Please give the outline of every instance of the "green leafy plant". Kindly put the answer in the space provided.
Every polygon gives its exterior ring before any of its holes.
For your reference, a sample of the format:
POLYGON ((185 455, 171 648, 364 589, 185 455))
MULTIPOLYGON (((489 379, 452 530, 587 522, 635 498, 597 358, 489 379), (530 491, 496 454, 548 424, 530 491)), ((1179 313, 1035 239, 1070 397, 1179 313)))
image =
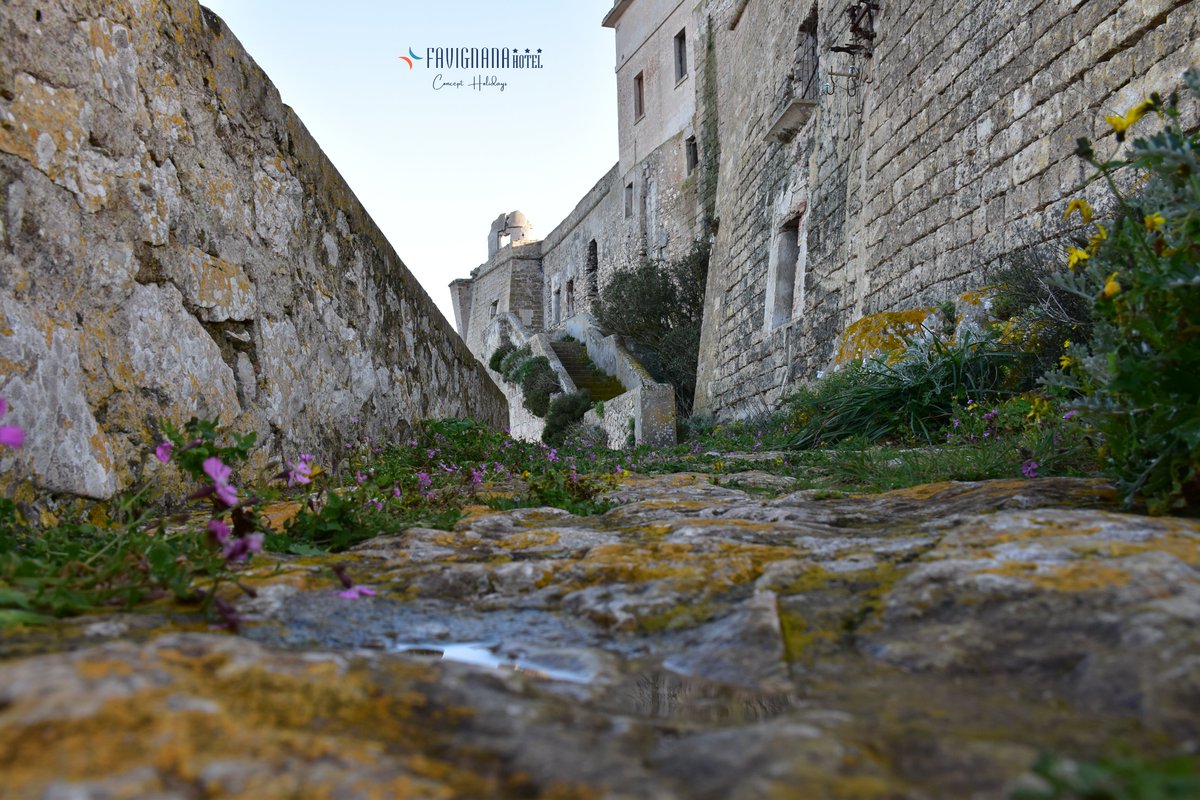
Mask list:
POLYGON ((1184 757, 1154 764, 1138 758, 1105 759, 1097 762, 1075 761, 1042 755, 1031 770, 1037 778, 1038 786, 1017 788, 1011 795, 1011 800, 1190 800, 1200 796, 1200 779, 1195 762, 1184 757))
MULTIPOLYGON (((1093 181, 1104 181, 1119 211, 1110 229, 1092 219, 1091 209, 1082 199, 1071 202, 1067 214, 1077 210, 1096 230, 1087 247, 1069 248, 1070 270, 1059 279, 1063 289, 1090 303, 1095 320, 1092 339, 1084 346, 1072 347, 1062 359, 1064 373, 1051 381, 1083 393, 1079 406, 1104 434, 1106 469, 1117 481, 1128 504, 1142 495, 1152 513, 1200 510, 1200 318, 1200 135, 1182 131, 1177 95, 1167 101, 1155 94, 1122 117, 1107 118, 1120 139, 1145 116, 1159 115, 1166 125, 1159 133, 1134 140, 1120 157, 1101 162, 1088 139, 1081 139, 1076 153, 1095 169, 1093 181), (1131 173, 1146 177, 1144 187, 1132 192, 1121 187, 1137 184, 1128 178, 1131 173)), ((1192 71, 1185 77, 1194 94, 1200 95, 1200 73, 1192 71)))
POLYGON ((813 388, 802 389, 788 401, 799 430, 788 443, 795 449, 835 443, 850 436, 861 436, 872 442, 891 437, 931 442, 959 407, 970 401, 982 402, 1013 394, 1008 386, 1011 370, 1022 358, 1020 353, 1000 346, 995 335, 965 332, 956 340, 948 340, 930 330, 924 339, 911 341, 899 359, 890 361, 881 357, 862 364, 853 364, 825 378, 813 388))
POLYGON ((586 388, 578 392, 557 395, 550 402, 542 438, 545 443, 557 447, 562 445, 564 438, 569 427, 580 420, 592 406, 589 392, 586 388))
POLYGON ((523 405, 537 417, 545 417, 548 411, 551 395, 562 391, 558 377, 546 356, 533 356, 529 345, 507 351, 498 361, 499 370, 506 381, 520 386, 523 394, 523 405))
POLYGON ((603 326, 623 337, 656 380, 671 384, 674 388, 679 417, 690 415, 694 399, 701 326, 709 259, 709 246, 704 242, 697 242, 685 256, 667 264, 646 261, 632 268, 617 271, 604 288, 596 315, 603 326))

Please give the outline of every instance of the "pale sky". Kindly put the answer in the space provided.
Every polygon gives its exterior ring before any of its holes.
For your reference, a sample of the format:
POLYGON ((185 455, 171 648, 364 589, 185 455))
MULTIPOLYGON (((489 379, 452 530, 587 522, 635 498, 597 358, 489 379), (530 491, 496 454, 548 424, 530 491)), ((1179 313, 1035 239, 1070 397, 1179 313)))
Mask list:
POLYGON ((613 32, 599 25, 612 0, 464 0, 372 2, 368 0, 200 0, 220 16, 297 113, 407 265, 452 324, 454 320, 447 284, 486 260, 486 238, 491 221, 504 211, 523 210, 532 222, 538 239, 549 233, 618 158, 613 32), (412 71, 399 57, 411 49, 421 57, 429 47, 494 47, 542 50, 542 70, 443 71, 447 81, 493 74, 508 85, 503 90, 433 89, 436 72, 417 60, 412 71))

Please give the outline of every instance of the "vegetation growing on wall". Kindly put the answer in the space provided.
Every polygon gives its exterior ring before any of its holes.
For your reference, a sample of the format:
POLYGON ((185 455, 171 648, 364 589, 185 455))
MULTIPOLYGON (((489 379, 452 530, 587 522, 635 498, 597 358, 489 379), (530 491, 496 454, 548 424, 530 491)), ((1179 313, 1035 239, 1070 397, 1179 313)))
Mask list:
POLYGON ((599 303, 598 318, 605 328, 624 337, 656 380, 674 386, 678 413, 682 417, 689 416, 693 407, 702 318, 709 259, 709 245, 698 241, 684 257, 665 264, 646 261, 630 269, 618 271, 604 289, 599 303))
POLYGON ((518 348, 506 343, 496 350, 489 360, 489 367, 501 373, 505 381, 521 386, 523 394, 523 405, 537 417, 545 417, 549 409, 551 395, 561 392, 561 387, 556 373, 545 356, 533 356, 529 345, 518 348))

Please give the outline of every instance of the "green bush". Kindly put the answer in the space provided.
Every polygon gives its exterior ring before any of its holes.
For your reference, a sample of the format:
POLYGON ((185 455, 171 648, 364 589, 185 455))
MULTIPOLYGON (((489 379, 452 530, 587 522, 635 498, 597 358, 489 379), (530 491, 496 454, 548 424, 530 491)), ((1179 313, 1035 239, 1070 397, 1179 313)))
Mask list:
POLYGON ((532 356, 531 348, 527 345, 520 348, 514 348, 510 349, 497 359, 496 353, 501 353, 499 349, 493 354, 492 359, 506 381, 520 386, 523 394, 523 404, 530 412, 539 417, 545 417, 548 411, 551 395, 561 391, 561 387, 556 373, 545 356, 532 356))
POLYGON ((875 359, 864 364, 853 364, 823 379, 815 388, 803 389, 788 401, 798 430, 788 443, 792 448, 809 448, 823 444, 833 444, 854 435, 873 442, 889 437, 931 442, 958 409, 973 401, 980 402, 1012 394, 1009 377, 1023 355, 1003 347, 992 334, 977 335, 965 332, 955 341, 947 341, 935 334, 910 344, 898 360, 875 359))
POLYGON ((597 311, 597 317, 605 328, 624 337, 634 352, 657 381, 668 383, 674 387, 678 412, 682 418, 690 415, 694 400, 698 356, 709 255, 709 245, 698 241, 687 255, 667 264, 646 261, 630 269, 618 271, 604 288, 597 311))
POLYGON ((524 362, 519 370, 521 387, 523 391, 525 407, 536 416, 545 417, 549 408, 551 395, 562 391, 558 378, 546 356, 537 356, 524 362))
POLYGON ((516 350, 515 346, 507 342, 502 344, 494 351, 489 360, 489 366, 493 371, 500 372, 502 368, 501 365, 504 358, 510 353, 516 350))
MULTIPOLYGON (((1120 140, 1141 118, 1156 113, 1167 122, 1162 132, 1134 140, 1124 154, 1108 162, 1099 161, 1088 139, 1080 139, 1077 154, 1095 168, 1094 180, 1104 180, 1120 212, 1109 231, 1096 222, 1092 246, 1069 251, 1071 270, 1060 279, 1061 287, 1092 304, 1095 322, 1092 340, 1084 347, 1072 347, 1063 359, 1064 373, 1059 382, 1085 393, 1080 408, 1091 417, 1106 439, 1102 453, 1109 473, 1116 479, 1127 503, 1142 495, 1152 513, 1200 510, 1200 201, 1200 135, 1182 131, 1176 95, 1166 102, 1156 94, 1121 117, 1108 117, 1120 140), (1121 190, 1121 185, 1138 186, 1138 176, 1147 180, 1137 194, 1121 190)), ((1072 201, 1068 213, 1076 209, 1091 223, 1091 210, 1084 201, 1072 201)), ((1200 73, 1192 71, 1185 77, 1193 92, 1200 95, 1200 73)))
POLYGON ((591 407, 590 393, 586 388, 577 392, 568 394, 560 394, 550 401, 542 438, 543 442, 554 447, 562 446, 567 430, 582 418, 591 407))

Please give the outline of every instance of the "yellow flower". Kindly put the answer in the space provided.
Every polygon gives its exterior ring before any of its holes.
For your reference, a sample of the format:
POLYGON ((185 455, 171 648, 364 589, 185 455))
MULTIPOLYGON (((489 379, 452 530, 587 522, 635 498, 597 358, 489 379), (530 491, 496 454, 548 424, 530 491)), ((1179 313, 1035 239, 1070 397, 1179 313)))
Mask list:
POLYGON ((1059 360, 1060 366, 1065 369, 1069 367, 1073 362, 1074 364, 1074 360, 1070 355, 1063 354, 1059 360))
POLYGON ((1068 267, 1073 270, 1080 264, 1090 258, 1090 254, 1086 251, 1073 247, 1067 247, 1068 267))
POLYGON ((1161 231, 1166 222, 1165 218, 1160 212, 1156 212, 1144 217, 1144 224, 1147 231, 1161 231))
POLYGON ((1103 291, 1103 298, 1110 299, 1120 293, 1122 290, 1121 284, 1117 280, 1117 273, 1113 272, 1107 279, 1103 291))
POLYGON ((723 469, 724 462, 720 460, 714 462, 713 467, 717 470, 723 469))
POLYGON ((521 473, 521 478, 524 480, 530 479, 529 478, 531 474, 529 470, 525 470, 521 473))
POLYGON ((1063 344, 1063 348, 1066 349, 1070 349, 1073 343, 1069 340, 1065 340, 1063 344))
POLYGON ((1141 102, 1133 107, 1123 116, 1107 116, 1106 120, 1117 134, 1119 139, 1123 139, 1125 132, 1149 113, 1157 109, 1157 103, 1153 98, 1141 102))
POLYGON ((1101 244, 1108 238, 1107 232, 1103 225, 1097 223, 1097 233, 1090 237, 1089 242, 1088 250, 1093 256, 1097 253, 1101 244))
POLYGON ((1093 209, 1085 199, 1077 198, 1070 201, 1063 216, 1064 221, 1068 219, 1074 211, 1078 210, 1085 224, 1090 223, 1093 217, 1093 209))

